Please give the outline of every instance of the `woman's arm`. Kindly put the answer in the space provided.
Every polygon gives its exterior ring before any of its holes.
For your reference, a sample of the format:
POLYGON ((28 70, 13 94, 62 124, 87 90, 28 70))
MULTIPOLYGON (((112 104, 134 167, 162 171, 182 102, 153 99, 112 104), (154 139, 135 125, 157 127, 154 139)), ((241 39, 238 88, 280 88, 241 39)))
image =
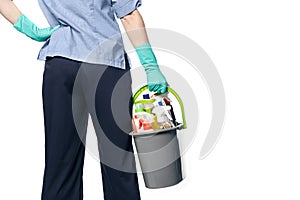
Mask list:
POLYGON ((11 0, 0 0, 0 14, 5 18, 12 24, 14 24, 20 16, 21 14, 21 12, 15 5, 11 0))
POLYGON ((145 25, 142 17, 138 10, 136 10, 134 11, 128 15, 124 16, 125 17, 121 18, 121 21, 128 36, 130 40, 134 47, 136 47, 144 44, 149 43, 147 35, 145 28, 145 25))
POLYGON ((121 18, 121 21, 127 34, 137 53, 141 63, 145 69, 147 77, 147 82, 149 90, 154 92, 163 93, 167 91, 166 86, 167 88, 167 82, 164 76, 161 72, 157 63, 157 61, 148 39, 143 19, 138 10, 134 10, 134 11, 127 15, 121 18))
POLYGON ((53 28, 50 27, 46 28, 39 28, 23 14, 21 12, 15 5, 11 0, 0 0, 0 14, 4 16, 13 26, 15 29, 31 38, 32 39, 38 41, 44 41, 48 39, 54 31, 56 31, 61 26, 57 26, 53 28))

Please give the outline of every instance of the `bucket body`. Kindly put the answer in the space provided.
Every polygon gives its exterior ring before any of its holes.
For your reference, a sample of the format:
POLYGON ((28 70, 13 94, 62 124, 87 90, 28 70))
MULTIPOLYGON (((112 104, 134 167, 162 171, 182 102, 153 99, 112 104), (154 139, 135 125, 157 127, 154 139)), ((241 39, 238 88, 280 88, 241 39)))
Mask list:
POLYGON ((171 186, 177 184, 183 180, 182 176, 181 161, 179 146, 176 129, 172 130, 164 131, 154 134, 150 135, 142 135, 134 137, 135 145, 137 150, 141 168, 142 169, 145 186, 152 189, 157 188, 161 188, 171 186))

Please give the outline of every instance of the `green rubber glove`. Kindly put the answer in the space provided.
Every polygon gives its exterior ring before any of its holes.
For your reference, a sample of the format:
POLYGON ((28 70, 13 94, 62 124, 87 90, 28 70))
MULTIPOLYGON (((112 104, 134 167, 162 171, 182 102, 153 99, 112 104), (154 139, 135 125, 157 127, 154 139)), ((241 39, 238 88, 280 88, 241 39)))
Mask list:
POLYGON ((166 79, 160 70, 155 56, 149 43, 142 45, 135 48, 136 51, 141 63, 145 70, 147 77, 147 82, 149 91, 151 91, 159 93, 165 93, 167 90, 167 83, 166 79))
POLYGON ((26 35, 32 39, 40 42, 45 41, 50 37, 53 32, 60 28, 60 25, 55 26, 57 27, 51 28, 52 27, 44 28, 39 28, 24 15, 22 13, 13 26, 16 29, 20 32, 26 35))

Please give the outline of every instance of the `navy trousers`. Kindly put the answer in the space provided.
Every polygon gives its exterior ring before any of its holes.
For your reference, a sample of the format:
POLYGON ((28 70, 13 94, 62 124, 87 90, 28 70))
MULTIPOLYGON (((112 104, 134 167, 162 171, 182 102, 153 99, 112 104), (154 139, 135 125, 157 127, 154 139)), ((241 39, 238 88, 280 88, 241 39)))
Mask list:
POLYGON ((132 100, 130 71, 126 60, 126 70, 103 65, 89 64, 76 61, 61 57, 48 57, 45 63, 42 91, 44 116, 45 138, 45 163, 42 192, 42 200, 83 200, 83 171, 85 150, 87 146, 85 144, 88 116, 90 115, 96 132, 103 186, 104 200, 140 200, 140 194, 135 166, 135 161, 133 153, 132 138, 127 134, 131 129, 131 108, 132 100))

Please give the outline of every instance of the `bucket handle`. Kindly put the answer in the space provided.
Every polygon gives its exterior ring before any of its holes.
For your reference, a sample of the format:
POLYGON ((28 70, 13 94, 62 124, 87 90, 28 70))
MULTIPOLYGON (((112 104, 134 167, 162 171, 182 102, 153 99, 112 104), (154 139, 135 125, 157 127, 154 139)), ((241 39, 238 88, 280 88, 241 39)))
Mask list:
MULTIPOLYGON (((181 111, 183 123, 183 127, 184 129, 187 128, 185 116, 183 103, 180 97, 179 96, 172 88, 168 87, 167 86, 167 91, 173 94, 179 103, 180 107, 181 107, 181 111)), ((133 96, 133 104, 134 104, 136 100, 141 93, 147 89, 148 89, 148 85, 145 85, 143 86, 138 90, 136 92, 133 96)))

